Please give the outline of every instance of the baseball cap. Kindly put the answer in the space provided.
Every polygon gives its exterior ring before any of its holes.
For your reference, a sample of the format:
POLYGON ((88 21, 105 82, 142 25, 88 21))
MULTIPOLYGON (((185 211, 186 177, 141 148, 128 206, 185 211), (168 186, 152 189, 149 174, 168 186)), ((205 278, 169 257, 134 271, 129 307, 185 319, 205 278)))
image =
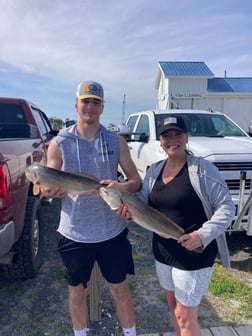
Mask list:
POLYGON ((183 119, 179 116, 171 116, 167 117, 162 120, 161 121, 159 128, 159 135, 160 135, 166 131, 169 130, 178 130, 178 131, 183 133, 187 133, 187 129, 183 119))
POLYGON ((104 93, 102 85, 97 82, 93 81, 83 81, 78 85, 77 90, 76 97, 80 99, 91 98, 100 99, 98 100, 104 101, 104 93))

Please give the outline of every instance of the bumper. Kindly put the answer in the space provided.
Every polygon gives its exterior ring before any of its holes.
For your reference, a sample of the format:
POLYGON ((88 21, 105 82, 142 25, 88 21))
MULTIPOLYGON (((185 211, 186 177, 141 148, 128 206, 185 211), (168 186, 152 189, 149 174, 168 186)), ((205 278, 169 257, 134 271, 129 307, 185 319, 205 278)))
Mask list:
POLYGON ((11 248, 14 242, 14 223, 15 222, 11 221, 4 225, 0 225, 0 256, 2 256, 6 254, 11 248))

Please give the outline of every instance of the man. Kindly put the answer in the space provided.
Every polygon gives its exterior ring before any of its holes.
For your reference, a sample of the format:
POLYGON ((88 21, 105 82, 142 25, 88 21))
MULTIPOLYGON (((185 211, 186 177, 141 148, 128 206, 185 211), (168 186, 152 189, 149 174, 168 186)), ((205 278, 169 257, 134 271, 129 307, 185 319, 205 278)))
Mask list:
MULTIPOLYGON (((88 310, 86 300, 87 285, 95 260, 99 263, 102 274, 108 283, 109 289, 115 302, 117 314, 125 335, 136 336, 135 321, 133 304, 125 274, 134 274, 134 267, 130 244, 127 238, 127 222, 111 211, 104 201, 96 194, 70 195, 60 188, 45 187, 42 191, 45 197, 57 197, 62 198, 61 216, 58 231, 60 235, 59 244, 59 252, 66 269, 66 278, 68 282, 69 294, 69 307, 75 336, 86 336, 88 317, 88 310)), ((124 138, 108 130, 100 124, 100 117, 103 111, 104 97, 103 88, 99 83, 92 81, 84 81, 79 84, 77 90, 75 108, 78 115, 77 124, 60 131, 57 137, 52 140, 48 149, 47 166, 69 172, 83 172, 95 175, 103 184, 132 192, 138 191, 141 185, 141 179, 131 158, 127 144, 124 138), (127 182, 121 184, 117 180, 117 173, 119 163, 127 178, 127 182)))

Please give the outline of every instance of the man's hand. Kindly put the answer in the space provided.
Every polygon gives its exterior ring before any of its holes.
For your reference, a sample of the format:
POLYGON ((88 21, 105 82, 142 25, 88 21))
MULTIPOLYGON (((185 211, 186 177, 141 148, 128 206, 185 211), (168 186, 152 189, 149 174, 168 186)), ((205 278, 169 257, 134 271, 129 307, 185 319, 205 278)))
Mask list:
POLYGON ((116 180, 104 179, 105 180, 101 180, 100 183, 101 184, 107 187, 112 187, 117 189, 121 189, 121 190, 124 188, 121 188, 123 184, 124 183, 121 183, 116 180))
POLYGON ((60 187, 42 187, 41 190, 42 195, 47 198, 62 198, 67 195, 67 191, 60 187))

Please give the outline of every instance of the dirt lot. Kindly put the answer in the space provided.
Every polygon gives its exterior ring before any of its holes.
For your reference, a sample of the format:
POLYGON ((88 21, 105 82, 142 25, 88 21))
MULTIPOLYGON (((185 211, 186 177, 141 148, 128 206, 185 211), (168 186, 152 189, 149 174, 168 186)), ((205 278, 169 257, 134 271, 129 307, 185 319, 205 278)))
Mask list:
MULTIPOLYGON (((63 276, 64 271, 57 252, 55 231, 57 226, 59 213, 59 201, 54 201, 52 205, 48 207, 45 214, 46 238, 46 246, 43 266, 36 278, 21 282, 8 282, 0 276, 0 336, 72 336, 71 323, 68 312, 67 293, 67 287, 63 276)), ((151 251, 151 234, 134 223, 129 223, 130 232, 129 237, 133 247, 136 275, 128 277, 135 305, 138 334, 163 332, 172 330, 169 313, 167 308, 154 271, 154 262, 151 251)), ((203 300, 199 313, 200 323, 202 328, 213 326, 222 326, 234 324, 252 324, 252 321, 240 316, 237 321, 230 319, 230 310, 235 305, 239 305, 239 302, 226 302, 215 297, 208 293, 203 300)), ((228 238, 231 254, 233 274, 250 286, 252 286, 252 238, 247 236, 243 233, 237 233, 228 238)), ((104 281, 101 281, 101 309, 102 315, 100 321, 90 321, 89 325, 90 331, 89 335, 122 335, 115 313, 114 307, 104 281)))

